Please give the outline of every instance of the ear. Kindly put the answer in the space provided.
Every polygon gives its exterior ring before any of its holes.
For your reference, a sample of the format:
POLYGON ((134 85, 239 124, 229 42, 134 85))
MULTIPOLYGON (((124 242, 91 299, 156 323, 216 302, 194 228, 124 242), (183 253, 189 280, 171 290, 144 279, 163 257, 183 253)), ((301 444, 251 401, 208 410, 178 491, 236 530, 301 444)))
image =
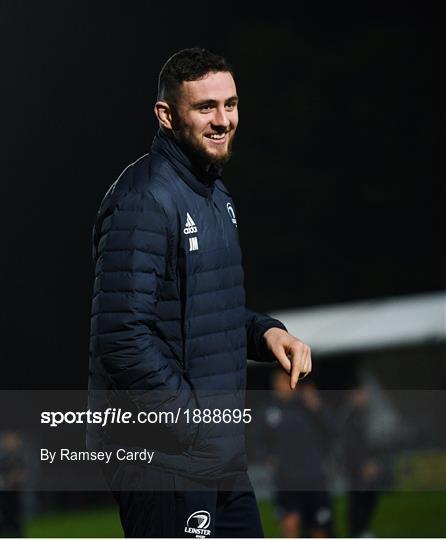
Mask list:
POLYGON ((159 121, 161 125, 167 129, 172 130, 173 126, 172 110, 170 106, 167 102, 163 101, 157 101, 154 107, 155 114, 159 121))

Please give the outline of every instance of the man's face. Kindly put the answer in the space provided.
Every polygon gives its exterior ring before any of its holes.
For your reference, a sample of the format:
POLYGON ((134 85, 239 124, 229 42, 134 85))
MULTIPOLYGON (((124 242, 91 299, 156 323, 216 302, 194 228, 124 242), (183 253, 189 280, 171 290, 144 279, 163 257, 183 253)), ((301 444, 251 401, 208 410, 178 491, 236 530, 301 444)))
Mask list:
POLYGON ((205 164, 222 164, 229 160, 231 153, 231 148, 238 121, 238 99, 234 79, 229 72, 208 73, 204 78, 196 81, 184 81, 181 86, 178 100, 173 112, 175 119, 173 132, 176 139, 194 156, 205 164))

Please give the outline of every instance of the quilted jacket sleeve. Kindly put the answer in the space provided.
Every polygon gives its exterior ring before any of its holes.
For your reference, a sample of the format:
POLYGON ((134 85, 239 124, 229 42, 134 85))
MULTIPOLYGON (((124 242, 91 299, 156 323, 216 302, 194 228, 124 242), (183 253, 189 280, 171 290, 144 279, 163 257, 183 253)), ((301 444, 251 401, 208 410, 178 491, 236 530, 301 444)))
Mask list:
POLYGON ((253 360, 271 362, 275 360, 274 356, 272 354, 267 348, 263 335, 269 328, 276 327, 287 330, 285 326, 278 320, 262 314, 246 309, 246 320, 247 342, 247 352, 248 358, 253 360))
MULTIPOLYGON (((159 345, 159 339, 154 333, 157 297, 160 284, 165 274, 168 244, 167 216, 150 194, 130 192, 120 198, 96 225, 94 248, 95 252, 95 282, 92 309, 92 319, 93 353, 118 390, 125 390, 138 410, 164 410, 175 411, 196 405, 192 390, 175 361, 163 355, 159 345)), ((180 444, 190 444, 194 436, 194 428, 177 424, 170 427, 180 444)))

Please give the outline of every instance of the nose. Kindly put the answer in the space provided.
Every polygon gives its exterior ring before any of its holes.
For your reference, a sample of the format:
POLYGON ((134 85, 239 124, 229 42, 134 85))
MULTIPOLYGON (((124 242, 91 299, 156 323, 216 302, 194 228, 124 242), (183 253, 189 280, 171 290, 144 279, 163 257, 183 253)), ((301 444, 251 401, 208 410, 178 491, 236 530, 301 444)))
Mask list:
POLYGON ((220 108, 217 108, 216 111, 213 121, 214 125, 227 128, 230 124, 230 121, 224 107, 220 108))

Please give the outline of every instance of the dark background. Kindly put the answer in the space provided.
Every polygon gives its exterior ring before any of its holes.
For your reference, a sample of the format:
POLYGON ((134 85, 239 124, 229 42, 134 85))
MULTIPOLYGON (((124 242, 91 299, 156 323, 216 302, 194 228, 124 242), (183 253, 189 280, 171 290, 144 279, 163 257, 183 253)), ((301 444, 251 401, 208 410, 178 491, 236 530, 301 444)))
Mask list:
POLYGON ((240 122, 234 156, 224 175, 236 203, 244 258, 249 306, 264 311, 444 289, 444 181, 444 50, 442 18, 424 5, 402 11, 389 3, 384 12, 327 11, 298 4, 294 12, 274 1, 267 9, 224 3, 158 3, 146 1, 0 1, 1 137, 2 322, 2 388, 83 388, 87 380, 89 317, 92 284, 91 231, 102 196, 125 166, 147 152, 157 127, 152 111, 156 96, 157 75, 164 61, 178 49, 198 45, 227 56, 235 67, 240 98, 240 122))

